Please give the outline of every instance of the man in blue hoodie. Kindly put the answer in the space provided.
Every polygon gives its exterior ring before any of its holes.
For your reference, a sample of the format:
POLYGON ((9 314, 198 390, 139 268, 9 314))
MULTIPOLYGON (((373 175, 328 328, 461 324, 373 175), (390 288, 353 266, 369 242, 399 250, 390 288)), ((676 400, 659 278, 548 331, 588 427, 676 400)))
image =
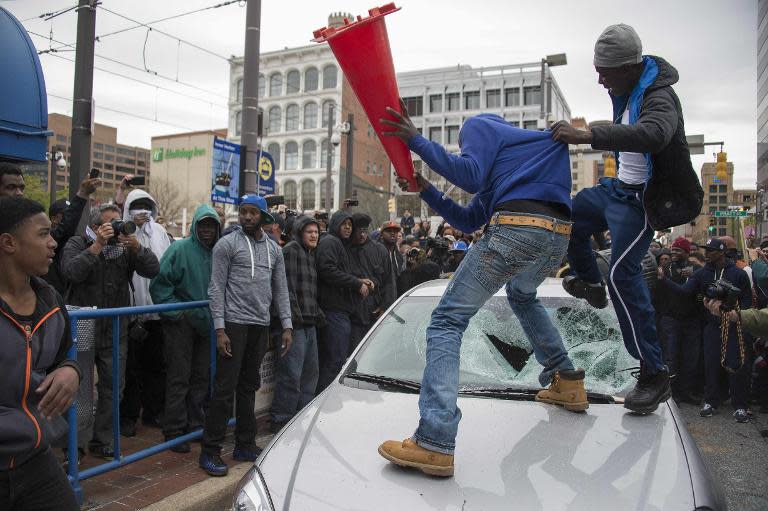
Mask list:
POLYGON ((568 250, 569 263, 576 275, 564 279, 563 286, 572 296, 585 299, 596 308, 607 307, 606 291, 589 239, 596 233, 610 230, 612 243, 610 270, 606 280, 618 319, 627 352, 641 363, 637 385, 625 398, 625 408, 641 414, 651 413, 671 395, 669 372, 663 361, 650 294, 641 274, 641 260, 646 255, 655 231, 687 223, 700 213, 703 192, 691 164, 680 103, 672 87, 678 80, 677 70, 658 56, 643 56, 641 40, 632 27, 620 24, 607 27, 595 43, 594 63, 599 83, 607 89, 613 102, 614 124, 581 131, 562 121, 552 127, 552 139, 571 144, 591 144, 592 148, 616 152, 618 178, 602 178, 597 186, 582 190, 573 200, 574 229, 568 250))
POLYGON ((459 136, 461 155, 455 155, 420 135, 407 115, 388 108, 395 121, 381 120, 396 129, 387 135, 400 137, 431 168, 462 189, 475 194, 468 206, 462 207, 443 195, 418 174, 417 179, 422 199, 454 226, 465 232, 473 232, 487 223, 485 235, 471 248, 459 266, 432 316, 427 331, 426 365, 421 385, 419 405, 421 419, 414 435, 403 441, 386 441, 379 448, 379 454, 395 464, 417 468, 430 475, 453 476, 455 441, 461 414, 457 404, 459 381, 459 356, 462 336, 472 316, 504 285, 509 302, 532 345, 537 360, 544 368, 540 376, 541 385, 551 385, 537 394, 536 400, 563 405, 567 410, 584 411, 588 406, 583 369, 575 370, 556 328, 536 296, 537 287, 550 274, 557 270, 565 254, 571 229, 570 216, 571 171, 567 146, 553 141, 548 133, 515 128, 497 115, 483 114, 465 121, 459 136))

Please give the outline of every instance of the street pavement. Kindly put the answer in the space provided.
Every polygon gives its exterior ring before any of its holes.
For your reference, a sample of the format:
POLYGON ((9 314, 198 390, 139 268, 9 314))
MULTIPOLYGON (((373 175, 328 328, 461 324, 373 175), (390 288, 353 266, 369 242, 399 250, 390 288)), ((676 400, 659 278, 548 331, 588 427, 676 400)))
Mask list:
POLYGON ((702 455, 708 464, 713 475, 719 479, 728 503, 728 511, 768 511, 768 438, 761 436, 761 431, 768 431, 768 413, 759 414, 756 410, 751 422, 744 424, 736 423, 731 415, 732 411, 729 405, 722 406, 717 414, 710 418, 701 418, 698 413, 700 407, 681 403, 679 407, 689 432, 695 440, 702 455))

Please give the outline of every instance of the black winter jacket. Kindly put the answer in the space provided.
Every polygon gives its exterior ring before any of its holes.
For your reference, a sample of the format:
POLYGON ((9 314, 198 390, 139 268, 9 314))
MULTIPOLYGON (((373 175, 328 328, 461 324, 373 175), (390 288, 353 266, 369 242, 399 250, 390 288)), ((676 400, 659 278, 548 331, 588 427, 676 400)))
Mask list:
POLYGON ((83 210, 88 201, 80 197, 75 196, 63 213, 63 220, 51 231, 51 235, 57 243, 57 248, 53 263, 49 268, 49 272, 42 278, 55 288, 57 292, 63 296, 66 294, 67 286, 67 282, 61 274, 60 265, 63 249, 68 240, 75 234, 81 218, 83 210))
POLYGON ((367 298, 356 300, 356 310, 352 321, 360 325, 369 325, 376 319, 372 313, 377 310, 384 311, 396 300, 396 281, 391 268, 391 262, 388 251, 384 245, 369 239, 362 245, 353 245, 349 247, 350 257, 353 267, 353 273, 360 278, 367 278, 373 281, 374 287, 367 298))
POLYGON ((658 68, 658 73, 654 81, 643 90, 639 88, 640 115, 634 124, 622 125, 621 120, 631 95, 612 97, 614 113, 614 125, 592 127, 593 149, 634 152, 650 154, 652 165, 652 173, 645 190, 643 203, 650 224, 656 231, 690 222, 700 213, 703 199, 703 191, 692 165, 686 138, 681 104, 672 87, 679 79, 677 70, 663 59, 655 56, 649 56, 658 68))
POLYGON ((350 314, 354 312, 356 302, 360 299, 359 290, 362 284, 354 274, 347 248, 349 240, 342 241, 339 236, 339 228, 344 221, 352 218, 350 214, 342 209, 332 215, 329 226, 328 233, 321 237, 316 253, 317 269, 319 281, 319 288, 320 306, 325 311, 345 312, 350 314))
MULTIPOLYGON (((64 248, 61 268, 63 276, 70 282, 70 290, 66 302, 72 305, 102 308, 125 307, 130 305, 130 282, 134 272, 145 278, 154 278, 159 272, 159 261, 151 249, 141 246, 135 254, 126 248, 123 254, 116 259, 106 260, 103 254, 94 255, 89 249, 93 242, 82 235, 71 238, 64 248)), ((107 348, 112 346, 112 318, 96 320, 95 342, 97 348, 107 348)), ((121 320, 121 337, 127 333, 127 320, 121 320)))
MULTIPOLYGON (((703 318, 704 310, 700 303, 697 303, 693 300, 681 300, 674 291, 665 286, 656 286, 654 291, 653 302, 654 308, 658 314, 666 315, 678 320, 686 320, 701 317, 703 318)), ((684 268, 692 268, 696 270, 691 264, 687 262, 681 263, 672 262, 669 266, 664 268, 665 277, 677 284, 682 285, 686 283, 688 279, 681 274, 684 268)))

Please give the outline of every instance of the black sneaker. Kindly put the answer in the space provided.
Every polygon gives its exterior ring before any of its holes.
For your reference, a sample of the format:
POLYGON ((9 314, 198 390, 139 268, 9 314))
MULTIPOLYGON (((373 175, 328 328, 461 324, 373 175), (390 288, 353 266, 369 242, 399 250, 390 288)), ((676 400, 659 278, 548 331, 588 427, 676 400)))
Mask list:
POLYGON ((671 395, 669 372, 666 366, 654 375, 649 375, 642 366, 638 375, 638 381, 634 389, 629 392, 625 398, 624 407, 638 414, 649 414, 656 410, 659 404, 669 399, 671 395))
MULTIPOLYGON (((182 442, 171 447, 168 449, 172 452, 185 454, 191 452, 191 447, 189 442, 182 442)), ((169 441, 178 437, 176 436, 166 436, 164 441, 169 441)))
POLYGON ((712 417, 716 412, 716 408, 712 406, 712 405, 708 403, 704 403, 699 413, 700 417, 705 417, 703 418, 712 417))
POLYGON ((606 289, 604 285, 597 286, 593 286, 573 275, 570 275, 563 278, 562 285, 566 292, 575 297, 585 299, 593 308, 602 309, 607 307, 608 303, 606 289))
POLYGON ((103 459, 108 460, 114 460, 114 452, 112 448, 106 445, 90 445, 88 449, 90 454, 103 459))
POLYGON ((201 453, 199 457, 199 466, 208 474, 215 477, 226 476, 228 472, 228 466, 223 461, 219 455, 216 455, 201 453))

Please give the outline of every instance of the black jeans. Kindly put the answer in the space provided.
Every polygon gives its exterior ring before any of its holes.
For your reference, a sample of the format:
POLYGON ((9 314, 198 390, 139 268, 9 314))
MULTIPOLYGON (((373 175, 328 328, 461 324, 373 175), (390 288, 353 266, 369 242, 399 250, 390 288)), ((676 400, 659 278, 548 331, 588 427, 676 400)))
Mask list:
POLYGON ((79 511, 75 496, 67 477, 50 448, 37 454, 21 465, 12 469, 0 471, 0 508, 4 511, 79 511))
POLYGON ((665 315, 661 317, 659 330, 665 362, 669 369, 670 375, 674 375, 672 382, 673 394, 690 398, 697 390, 697 378, 702 348, 702 334, 699 317, 695 317, 691 319, 681 320, 665 315))
POLYGON ((163 433, 169 437, 174 437, 202 427, 204 422, 203 407, 208 395, 210 354, 210 336, 200 336, 185 318, 177 321, 166 320, 163 327, 165 335, 164 350, 166 365, 165 410, 163 424, 163 433))
POLYGON ((207 404, 202 449, 205 454, 218 455, 225 437, 227 423, 232 409, 233 393, 236 393, 236 419, 235 436, 236 446, 247 449, 255 449, 256 424, 254 411, 256 390, 260 387, 260 367, 269 346, 269 326, 244 325, 227 322, 224 329, 230 340, 232 357, 224 357, 217 353, 216 370, 213 395, 207 404))
POLYGON ((147 337, 140 342, 129 338, 125 380, 125 386, 121 403, 121 420, 134 422, 138 420, 141 410, 143 419, 149 420, 159 417, 163 410, 165 397, 165 370, 163 345, 164 341, 162 321, 145 321, 144 327, 148 333, 147 337))
MULTIPOLYGON (((704 327, 703 344, 705 379, 705 401, 717 409, 725 397, 721 384, 722 377, 726 374, 730 392, 731 404, 734 410, 747 408, 748 393, 751 370, 751 353, 752 337, 743 331, 745 354, 743 366, 735 373, 727 372, 721 367, 721 330, 719 325, 715 325, 710 322, 704 327)), ((740 361, 735 325, 730 324, 726 355, 726 364, 733 369, 739 367, 740 361)))

